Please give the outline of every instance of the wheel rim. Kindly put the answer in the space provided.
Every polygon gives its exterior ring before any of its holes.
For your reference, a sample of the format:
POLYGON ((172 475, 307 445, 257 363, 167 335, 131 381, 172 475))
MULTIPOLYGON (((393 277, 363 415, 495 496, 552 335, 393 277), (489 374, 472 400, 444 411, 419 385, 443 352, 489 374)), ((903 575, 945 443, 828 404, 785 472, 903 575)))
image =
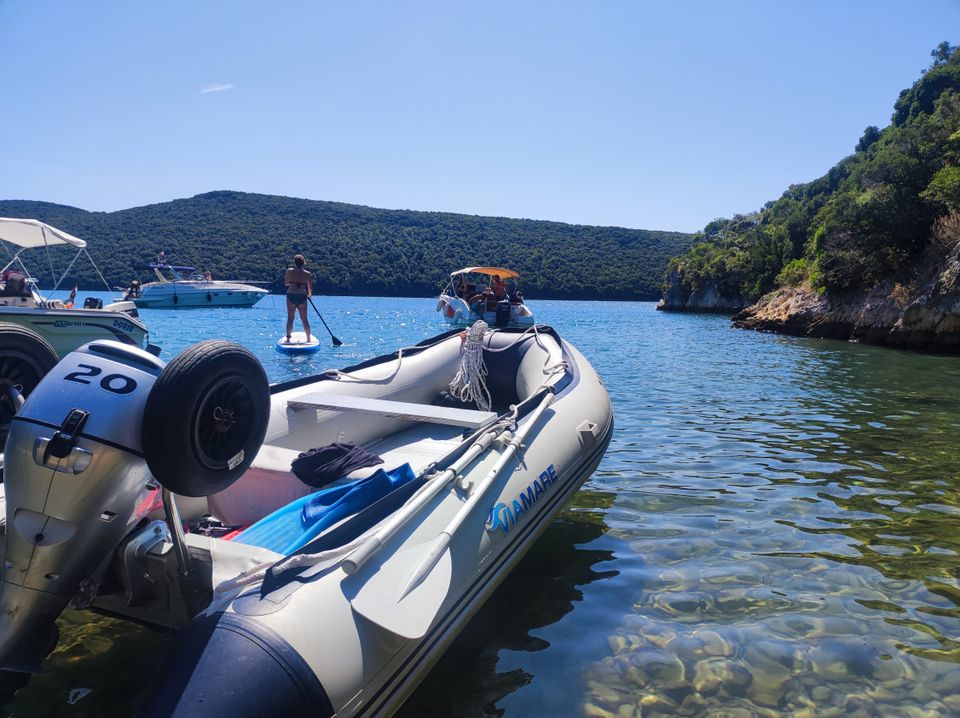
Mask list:
POLYGON ((22 394, 27 397, 42 379, 43 373, 36 361, 26 354, 19 352, 8 352, 0 356, 0 432, 8 430, 12 419, 18 410, 13 404, 7 390, 10 386, 19 387, 22 394))
POLYGON ((216 470, 229 469, 232 460, 246 447, 262 409, 255 400, 255 396, 249 383, 236 376, 220 379, 207 392, 198 412, 194 428, 194 446, 199 459, 205 467, 216 470))

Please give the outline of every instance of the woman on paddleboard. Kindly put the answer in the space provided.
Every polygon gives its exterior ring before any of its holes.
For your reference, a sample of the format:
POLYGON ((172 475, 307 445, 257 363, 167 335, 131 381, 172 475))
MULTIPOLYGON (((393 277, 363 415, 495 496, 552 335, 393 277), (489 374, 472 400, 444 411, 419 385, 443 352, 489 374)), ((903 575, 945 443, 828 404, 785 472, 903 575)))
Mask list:
POLYGON ((307 302, 312 293, 312 281, 311 274, 305 268, 305 257, 298 253, 294 258, 294 266, 286 270, 284 282, 286 287, 287 308, 286 341, 290 342, 293 327, 295 310, 299 311, 300 317, 306 337, 308 343, 310 340, 310 326, 307 314, 307 302))

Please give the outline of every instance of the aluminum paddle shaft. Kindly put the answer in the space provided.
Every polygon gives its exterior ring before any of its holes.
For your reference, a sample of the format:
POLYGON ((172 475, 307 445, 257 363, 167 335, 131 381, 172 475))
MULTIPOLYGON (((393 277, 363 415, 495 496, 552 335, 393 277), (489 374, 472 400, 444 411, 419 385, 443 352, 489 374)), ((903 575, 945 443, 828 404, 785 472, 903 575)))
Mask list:
POLYGON ((430 572, 447 549, 453 536, 463 523, 474 510, 479 502, 507 464, 511 461, 529 432, 538 424, 541 417, 549 407, 556 395, 550 390, 544 397, 531 415, 526 425, 515 433, 502 455, 445 528, 436 539, 432 548, 411 574, 400 595, 401 600, 420 584, 430 572))
POLYGON ((464 469, 489 448, 500 432, 499 427, 483 433, 461 457, 439 475, 430 480, 429 484, 402 510, 396 514, 372 536, 347 556, 341 565, 346 575, 353 575, 404 525, 415 515, 464 469))

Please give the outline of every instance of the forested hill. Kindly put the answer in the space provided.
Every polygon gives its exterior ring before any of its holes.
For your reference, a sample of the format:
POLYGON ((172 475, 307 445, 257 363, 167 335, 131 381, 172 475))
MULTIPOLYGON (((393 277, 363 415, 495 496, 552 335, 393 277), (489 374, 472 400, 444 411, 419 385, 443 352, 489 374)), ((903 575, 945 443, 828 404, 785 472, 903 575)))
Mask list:
POLYGON ((848 296, 862 294, 884 281, 910 283, 921 259, 933 254, 946 255, 960 243, 960 51, 945 42, 932 52, 933 62, 912 87, 902 91, 894 105, 891 124, 885 128, 867 127, 851 155, 842 159, 823 176, 811 182, 790 186, 780 197, 753 214, 715 220, 699 233, 691 250, 671 263, 665 308, 701 309, 704 296, 721 306, 751 303, 777 287, 804 287, 821 296, 848 296))
MULTIPOLYGON (((294 253, 304 253, 315 278, 315 292, 325 294, 429 296, 436 294, 451 271, 466 266, 490 264, 519 270, 528 298, 653 299, 659 297, 661 278, 669 259, 691 246, 689 234, 431 212, 376 209, 364 206, 226 191, 218 191, 169 202, 106 213, 41 202, 14 200, 0 201, 0 216, 37 218, 86 240, 91 255, 111 282, 123 286, 134 276, 133 267, 152 261, 158 251, 165 250, 167 261, 211 271, 215 278, 269 281, 276 291, 294 253)), ((50 272, 42 248, 25 254, 28 266, 43 286, 49 286, 50 272)), ((79 259, 70 281, 90 290, 99 284, 88 262, 79 259)), ((63 272, 70 260, 64 248, 57 248, 54 267, 63 272)))

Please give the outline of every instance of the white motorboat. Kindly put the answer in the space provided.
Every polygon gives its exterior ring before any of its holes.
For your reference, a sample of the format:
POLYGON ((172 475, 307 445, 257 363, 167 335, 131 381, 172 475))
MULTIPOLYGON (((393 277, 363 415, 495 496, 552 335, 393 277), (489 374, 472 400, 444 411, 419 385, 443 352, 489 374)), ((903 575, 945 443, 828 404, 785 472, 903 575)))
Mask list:
POLYGON ((139 319, 136 307, 131 301, 119 301, 103 305, 102 300, 90 296, 81 308, 59 300, 45 299, 36 288, 36 283, 22 259, 22 254, 27 250, 60 245, 70 245, 77 248, 77 253, 56 283, 53 291, 57 290, 81 254, 86 256, 99 274, 99 270, 87 252, 85 241, 35 219, 0 218, 0 240, 15 248, 11 258, 0 270, 0 322, 11 322, 31 330, 46 340, 61 357, 83 344, 96 339, 111 339, 143 348, 147 337, 147 329, 139 319))
POLYGON ((252 307, 268 293, 266 289, 237 281, 214 280, 205 274, 197 273, 194 267, 168 264, 162 261, 146 265, 154 274, 156 281, 131 286, 127 293, 139 308, 252 307))
POLYGON ((79 308, 72 300, 66 301, 46 299, 37 290, 36 283, 22 259, 23 252, 60 245, 73 246, 78 250, 67 268, 56 282, 55 292, 82 253, 101 274, 87 252, 85 241, 66 232, 34 219, 0 218, 0 238, 12 257, 0 270, 0 444, 6 434, 6 428, 18 400, 10 395, 11 390, 26 396, 43 376, 58 360, 80 346, 96 339, 110 339, 132 346, 143 347, 147 339, 147 328, 138 317, 137 307, 130 301, 119 301, 104 305, 101 299, 89 296, 79 308))
POLYGON ((146 711, 152 716, 384 716, 397 708, 598 464, 612 435, 613 415, 604 385, 584 357, 548 326, 493 331, 477 323, 466 337, 457 330, 358 365, 268 387, 262 367, 246 349, 222 340, 196 344, 167 364, 143 351, 109 342, 95 342, 68 356, 40 384, 14 419, 5 457, 8 529, 0 597, 0 668, 36 672, 55 643, 55 619, 68 603, 180 630, 146 711), (296 469, 314 488, 291 474, 291 460, 309 461, 333 450, 333 463, 296 469), (326 473, 338 479, 320 489, 326 473))
POLYGON ((515 270, 499 267, 467 267, 451 273, 450 280, 439 296, 436 309, 448 324, 455 326, 469 326, 481 319, 491 326, 506 327, 527 327, 535 324, 533 313, 525 303, 519 281, 519 275, 515 270))

